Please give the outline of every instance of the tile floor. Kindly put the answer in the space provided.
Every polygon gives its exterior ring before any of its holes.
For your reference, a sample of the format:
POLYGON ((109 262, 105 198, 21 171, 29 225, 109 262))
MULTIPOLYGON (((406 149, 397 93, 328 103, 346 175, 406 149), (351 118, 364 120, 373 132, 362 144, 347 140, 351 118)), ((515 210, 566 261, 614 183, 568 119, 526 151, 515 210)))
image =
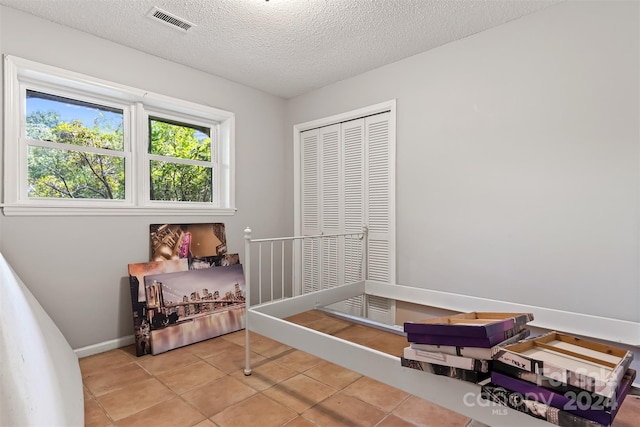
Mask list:
MULTIPOLYGON (((256 334, 252 335, 252 376, 244 376, 244 330, 154 356, 136 357, 133 346, 123 348, 80 359, 85 399, 85 423, 86 427, 123 426, 164 426, 231 427, 258 426, 262 427, 353 426, 401 427, 406 426, 478 426, 467 418, 391 387, 256 334)), ((291 319, 297 323, 398 356, 407 344, 403 337, 347 322, 316 311, 299 314, 291 319)), ((640 396, 628 396, 614 422, 614 427, 633 427, 640 417, 640 396)))

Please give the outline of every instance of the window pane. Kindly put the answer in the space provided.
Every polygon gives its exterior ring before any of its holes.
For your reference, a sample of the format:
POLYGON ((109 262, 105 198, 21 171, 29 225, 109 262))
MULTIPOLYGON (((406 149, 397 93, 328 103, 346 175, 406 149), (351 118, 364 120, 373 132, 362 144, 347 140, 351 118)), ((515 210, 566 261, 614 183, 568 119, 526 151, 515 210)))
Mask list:
POLYGON ((211 161, 211 141, 210 137, 211 133, 209 128, 197 126, 150 117, 149 120, 149 132, 150 138, 149 153, 152 154, 192 160, 211 161))
POLYGON ((124 146, 123 129, 123 111, 121 110, 66 98, 34 91, 27 90, 26 99, 27 114, 26 121, 26 138, 49 141, 82 146, 88 146, 122 151, 124 146))
POLYGON ((28 197, 65 198, 98 199, 125 199, 125 185, 124 162, 123 158, 76 151, 30 146, 28 150, 28 197))
POLYGON ((212 202, 212 168, 157 161, 150 161, 151 177, 151 200, 163 201, 212 202))

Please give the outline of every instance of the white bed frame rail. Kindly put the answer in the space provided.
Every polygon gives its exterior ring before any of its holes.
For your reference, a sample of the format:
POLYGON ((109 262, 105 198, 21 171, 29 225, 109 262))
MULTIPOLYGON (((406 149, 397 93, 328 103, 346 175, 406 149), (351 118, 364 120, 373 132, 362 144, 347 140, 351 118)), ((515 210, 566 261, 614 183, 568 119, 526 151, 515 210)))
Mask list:
MULTIPOLYGON (((367 234, 366 228, 360 233, 308 236, 268 239, 252 239, 251 229, 247 228, 245 232, 245 276, 246 296, 245 375, 251 375, 250 354, 250 331, 254 332, 381 382, 454 411, 484 424, 494 426, 549 426, 547 422, 480 398, 479 385, 400 366, 400 357, 391 355, 283 320, 287 317, 313 309, 317 309, 355 297, 370 295, 383 295, 394 298, 403 287, 393 284, 369 281, 366 276, 367 234), (356 251, 363 266, 359 279, 336 286, 321 283, 318 290, 305 292, 301 283, 301 258, 292 247, 297 244, 299 250, 304 240, 324 242, 328 239, 351 239, 362 243, 356 251), (284 254, 286 244, 292 245, 291 268, 285 268, 284 260, 276 264, 272 255, 274 250, 284 254), (259 280, 252 280, 252 250, 257 244, 259 280), (263 276, 269 277, 267 297, 262 291, 263 276), (251 304, 251 293, 257 289, 259 294, 257 304, 251 304), (270 252, 263 256, 261 252, 265 249, 270 252)), ((403 333, 397 327, 389 326, 390 332, 403 333)), ((425 303, 427 298, 418 298, 417 303, 425 303)), ((345 252, 342 262, 349 257, 345 252)), ((399 292, 401 301, 403 292, 399 292)))
MULTIPOLYGON (((257 239, 252 239, 252 230, 248 227, 244 230, 245 248, 244 256, 245 292, 247 314, 254 308, 252 301, 257 300, 255 307, 264 306, 275 301, 288 301, 287 305, 289 314, 280 313, 282 318, 324 305, 319 303, 308 306, 309 296, 299 300, 294 297, 316 294, 327 290, 333 296, 333 302, 341 302, 354 295, 347 295, 337 281, 338 276, 337 271, 343 272, 340 276, 362 283, 366 278, 366 268, 368 232, 367 226, 358 232, 257 239), (318 250, 314 255, 321 255, 310 262, 316 264, 310 269, 310 273, 319 276, 312 292, 304 286, 303 252, 310 245, 318 250), (257 254, 257 281, 252 278, 252 248, 257 254), (332 267, 334 280, 323 280, 323 273, 328 265, 332 267), (325 254, 319 249, 328 245, 335 249, 325 254), (351 274, 345 274, 345 266, 350 266, 351 274), (266 282, 267 291, 263 292, 264 282, 266 282), (252 293, 257 289, 257 297, 252 293)), ((251 375, 250 358, 250 346, 251 316, 247 315, 245 319, 246 343, 245 375, 251 375)), ((366 304, 362 304, 361 315, 366 316, 366 304)))

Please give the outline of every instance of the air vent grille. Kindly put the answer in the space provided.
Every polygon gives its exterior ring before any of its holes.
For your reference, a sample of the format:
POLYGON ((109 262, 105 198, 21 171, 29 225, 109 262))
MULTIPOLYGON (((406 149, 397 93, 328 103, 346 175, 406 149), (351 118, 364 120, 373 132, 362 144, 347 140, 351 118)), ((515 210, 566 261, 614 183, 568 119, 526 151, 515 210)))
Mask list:
POLYGON ((157 7, 155 7, 146 15, 151 19, 171 27, 177 30, 181 31, 186 32, 190 29, 196 25, 168 12, 157 7))

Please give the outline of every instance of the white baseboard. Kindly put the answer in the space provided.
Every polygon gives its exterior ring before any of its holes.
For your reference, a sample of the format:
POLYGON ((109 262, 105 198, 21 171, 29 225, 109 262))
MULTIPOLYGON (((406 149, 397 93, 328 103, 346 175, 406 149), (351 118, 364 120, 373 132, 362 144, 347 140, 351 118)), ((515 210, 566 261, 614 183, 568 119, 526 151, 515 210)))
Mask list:
POLYGON ((135 339, 134 335, 127 335, 129 336, 122 337, 107 341, 80 348, 74 350, 78 358, 81 358, 105 352, 111 350, 130 345, 135 343, 135 339))

